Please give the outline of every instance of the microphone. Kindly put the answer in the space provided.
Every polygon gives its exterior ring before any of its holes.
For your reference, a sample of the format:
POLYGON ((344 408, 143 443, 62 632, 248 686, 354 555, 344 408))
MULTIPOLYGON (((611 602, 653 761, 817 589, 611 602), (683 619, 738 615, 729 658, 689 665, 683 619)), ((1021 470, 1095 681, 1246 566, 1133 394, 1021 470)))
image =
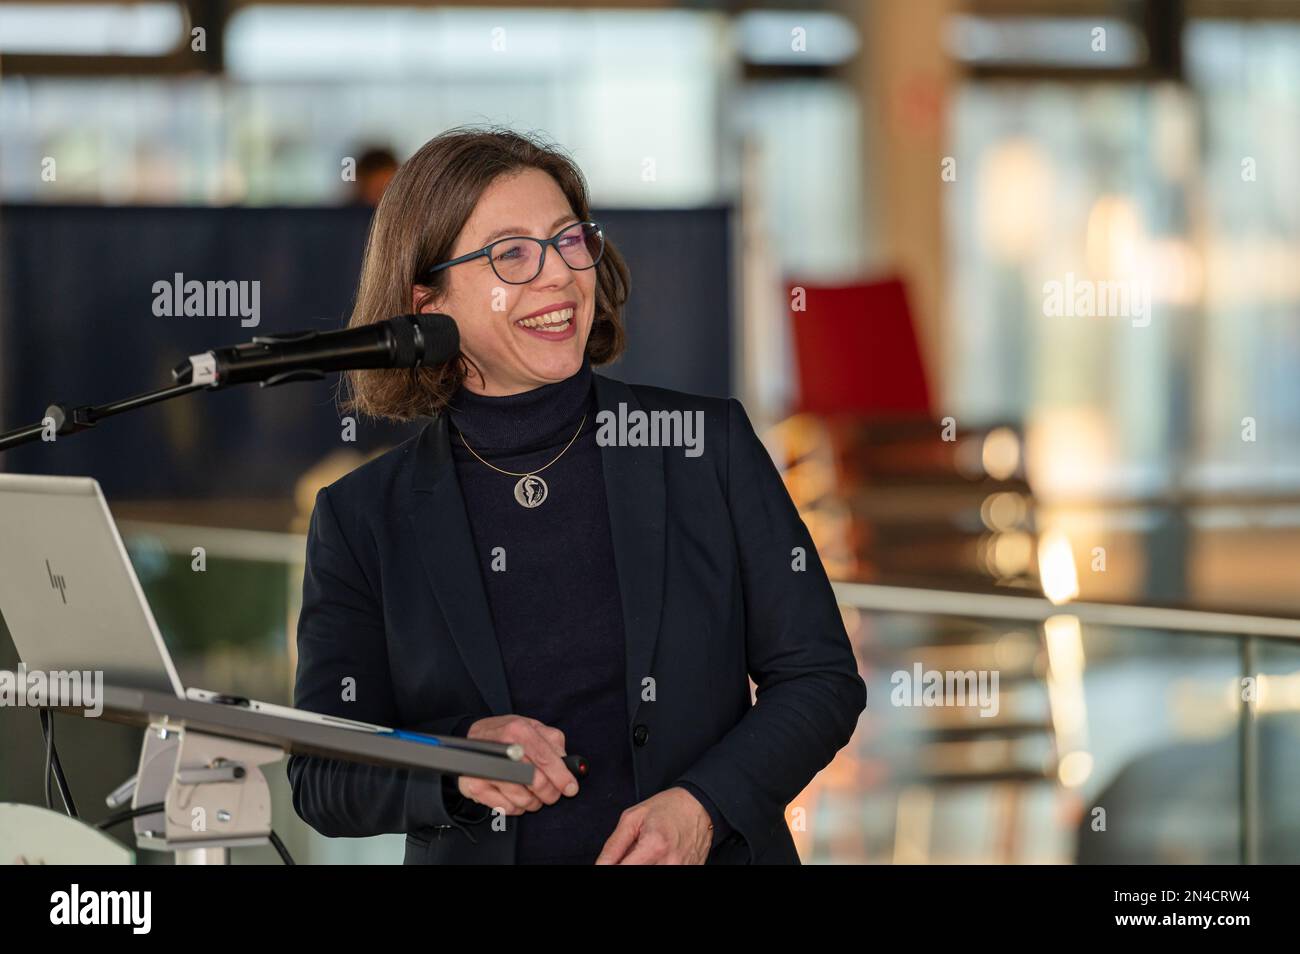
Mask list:
POLYGON ((404 315, 356 328, 330 331, 312 330, 254 337, 251 342, 192 355, 173 370, 173 378, 180 384, 207 384, 210 390, 254 381, 266 388, 295 381, 319 380, 330 372, 356 369, 428 367, 446 362, 459 352, 459 332, 454 320, 444 313, 404 315))

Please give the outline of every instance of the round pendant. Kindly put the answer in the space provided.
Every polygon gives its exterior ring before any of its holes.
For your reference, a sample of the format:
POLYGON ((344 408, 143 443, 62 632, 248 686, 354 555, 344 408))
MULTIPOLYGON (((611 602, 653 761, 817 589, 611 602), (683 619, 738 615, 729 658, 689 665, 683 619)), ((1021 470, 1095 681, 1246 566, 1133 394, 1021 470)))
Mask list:
POLYGON ((523 477, 516 483, 514 491, 515 498, 520 505, 526 508, 535 508, 544 502, 548 494, 548 488, 546 482, 538 475, 530 474, 523 477))

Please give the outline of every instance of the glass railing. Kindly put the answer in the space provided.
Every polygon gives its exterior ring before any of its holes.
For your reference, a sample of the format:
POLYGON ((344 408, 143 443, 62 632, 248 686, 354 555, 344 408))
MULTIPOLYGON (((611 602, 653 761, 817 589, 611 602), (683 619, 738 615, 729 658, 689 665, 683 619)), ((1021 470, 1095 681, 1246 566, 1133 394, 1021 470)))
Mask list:
MULTIPOLYGON (((834 585, 870 696, 853 739, 786 811, 805 863, 1300 863, 1300 858, 1300 684, 1300 621, 1276 617, 1080 602, 1057 606, 1042 598, 841 582, 834 585)), ((123 537, 185 684, 287 704, 291 701, 304 537, 294 535, 122 521, 123 537)), ((137 769, 139 730, 61 721, 60 750, 76 791, 96 801, 137 769)), ((405 848, 400 834, 364 839, 326 839, 296 817, 282 762, 267 771, 277 832, 302 863, 399 863, 405 848)), ((0 799, 42 804, 40 731, 30 713, 0 713, 6 764, 0 774, 0 799)), ((278 862, 270 846, 231 853, 236 863, 278 862)), ((168 863, 170 856, 141 853, 140 861, 168 863)))
POLYGON ((1300 860, 1300 803, 1292 796, 1300 747, 1300 621, 1282 618, 1095 603, 1055 605, 1043 598, 843 583, 835 586, 870 695, 855 739, 794 803, 789 817, 805 861, 843 863, 1294 863, 1300 860))

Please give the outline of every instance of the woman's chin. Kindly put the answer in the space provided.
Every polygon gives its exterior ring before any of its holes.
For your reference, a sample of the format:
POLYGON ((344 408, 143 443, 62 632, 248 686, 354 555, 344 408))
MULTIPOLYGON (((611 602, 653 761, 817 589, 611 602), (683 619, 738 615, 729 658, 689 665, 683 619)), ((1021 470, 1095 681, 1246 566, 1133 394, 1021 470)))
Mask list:
POLYGON ((535 347, 526 346, 521 355, 523 368, 531 376, 549 382, 558 381, 570 377, 580 369, 585 351, 585 337, 571 336, 566 342, 541 342, 535 347))

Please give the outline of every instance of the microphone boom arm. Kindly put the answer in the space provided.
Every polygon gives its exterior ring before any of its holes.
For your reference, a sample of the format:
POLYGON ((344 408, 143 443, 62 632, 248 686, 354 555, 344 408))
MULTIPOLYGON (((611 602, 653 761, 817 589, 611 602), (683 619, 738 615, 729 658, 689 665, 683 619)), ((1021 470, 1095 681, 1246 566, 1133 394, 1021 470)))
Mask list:
POLYGON ((74 434, 93 427, 102 419, 206 388, 206 384, 187 382, 100 405, 82 405, 69 408, 65 403, 55 403, 48 406, 45 415, 40 422, 0 434, 0 452, 28 443, 43 439, 49 428, 48 422, 54 423, 54 434, 61 436, 74 434))
POLYGON ((40 422, 0 434, 0 451, 46 438, 52 423, 55 436, 75 434, 92 427, 104 418, 200 390, 212 390, 255 381, 263 388, 294 382, 321 380, 329 373, 350 368, 414 367, 446 361, 459 350, 459 334, 452 317, 441 313, 399 316, 364 330, 324 333, 316 330, 255 337, 251 342, 191 356, 172 370, 174 385, 106 404, 69 407, 62 403, 50 404, 40 422))

